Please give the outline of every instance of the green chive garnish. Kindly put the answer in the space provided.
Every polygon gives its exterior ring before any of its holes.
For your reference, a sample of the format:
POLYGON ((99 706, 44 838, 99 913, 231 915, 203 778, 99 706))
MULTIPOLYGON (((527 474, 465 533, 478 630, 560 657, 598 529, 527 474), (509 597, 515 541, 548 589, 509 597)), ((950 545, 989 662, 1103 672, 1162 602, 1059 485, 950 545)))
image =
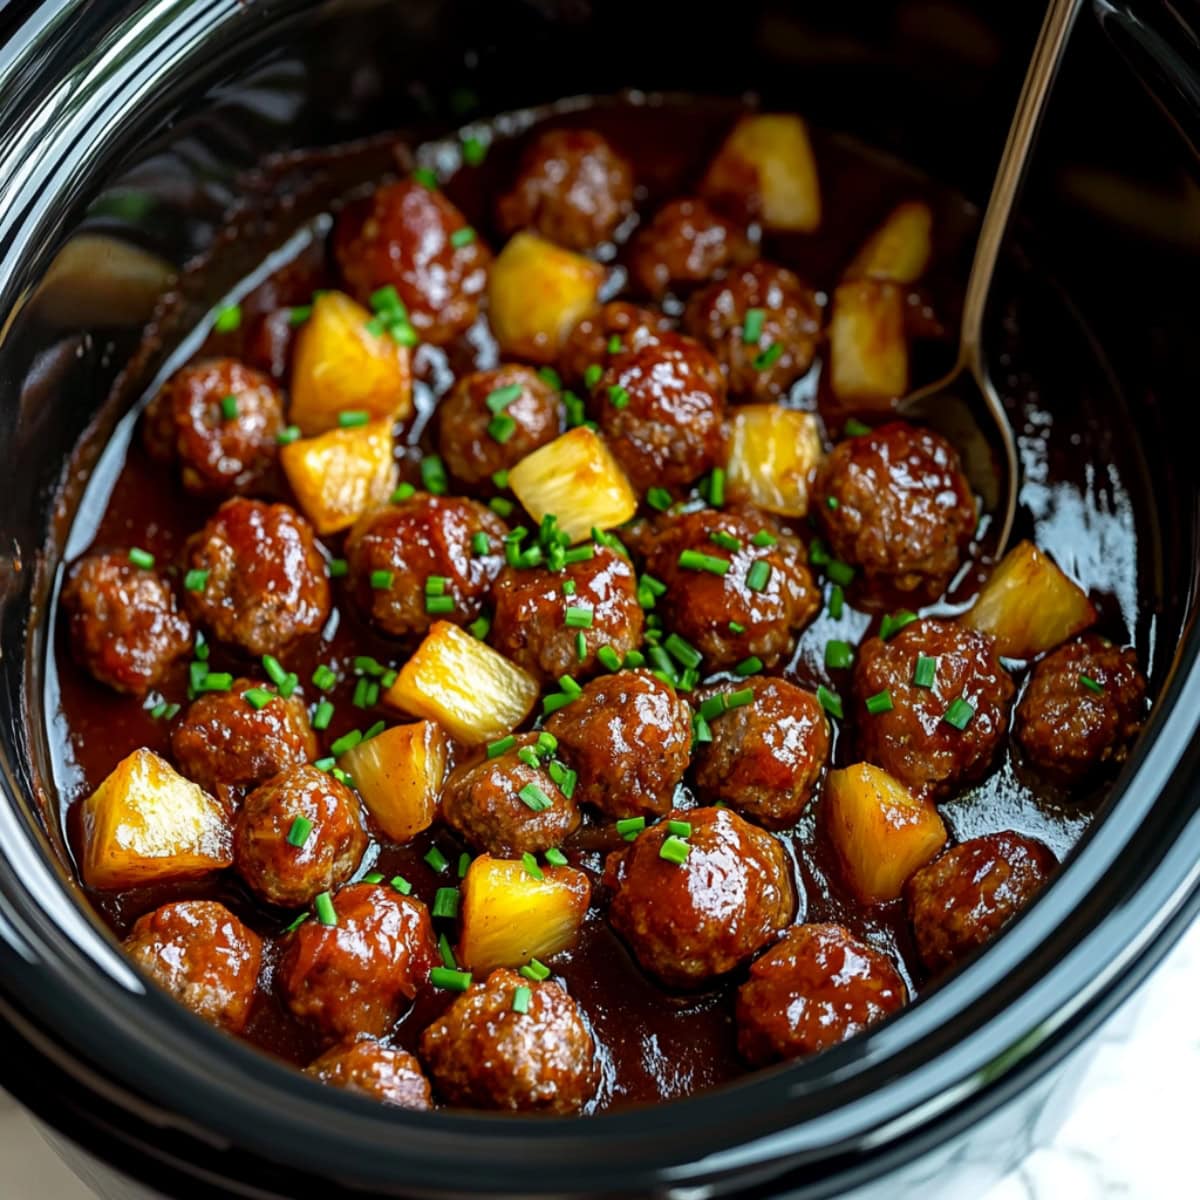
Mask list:
POLYGON ((884 641, 888 640, 905 627, 918 619, 917 614, 907 610, 903 610, 897 613, 885 615, 880 624, 879 637, 884 641))
POLYGON ((831 639, 826 643, 824 661, 826 667, 832 669, 847 669, 852 665, 854 657, 853 650, 849 643, 843 640, 831 639))
POLYGON ((370 414, 364 410, 344 410, 338 413, 338 425, 343 428, 353 428, 365 426, 370 421, 370 414))
POLYGON ((1079 679, 1081 685, 1090 691, 1099 694, 1103 693, 1104 689, 1103 685, 1093 678, 1085 674, 1080 674, 1079 679))
POLYGON ((742 677, 745 677, 760 673, 764 667, 763 661, 758 656, 751 656, 736 664, 733 669, 735 674, 742 677))
POLYGON ((465 992, 471 985, 473 978, 471 972, 436 966, 431 969, 429 978, 432 985, 441 989, 460 992, 465 992))
POLYGON ((223 397, 220 402, 220 406, 223 419, 227 421, 231 421, 237 418, 239 410, 237 398, 234 394, 230 394, 223 397))
POLYGON ((327 699, 322 699, 317 706, 311 721, 312 726, 315 730, 322 731, 327 729, 334 713, 334 705, 327 699))
POLYGON ((679 554, 678 566, 691 570, 704 571, 723 577, 730 570, 730 561, 692 549, 685 549, 679 554))
POLYGON ((539 881, 544 880, 544 874, 537 862, 536 858, 531 852, 525 852, 522 856, 522 863, 526 873, 534 879, 539 881))
POLYGON ((431 911, 432 917, 451 919, 457 917, 460 899, 460 893, 457 887, 441 887, 437 889, 431 911))
POLYGON ((752 308, 747 310, 743 323, 743 343, 747 345, 755 345, 759 340, 762 333, 765 317, 765 310, 761 308, 752 308))
POLYGON ((747 587, 752 591, 760 592, 765 589, 770 579, 772 572, 771 564, 767 560, 759 559, 754 562, 747 573, 746 580, 747 587))
POLYGON ((325 891, 318 894, 315 898, 315 911, 319 922, 325 926, 336 926, 338 921, 332 898, 329 892, 325 891))
POLYGON ((305 816, 299 815, 294 818, 286 839, 291 846, 301 849, 306 843, 314 826, 313 822, 305 816))
POLYGON ((831 560, 826 566, 826 574, 832 582, 844 588, 852 583, 855 576, 855 569, 847 564, 837 560, 831 560))
POLYGON ((938 663, 937 657, 919 654, 915 663, 912 681, 914 685, 924 688, 932 688, 935 681, 938 663))
POLYGON ((371 572, 369 577, 370 587, 376 590, 386 590, 391 587, 394 579, 394 572, 387 569, 376 569, 371 572))
POLYGON ((301 436, 301 432, 298 426, 294 425, 288 425, 278 432, 275 439, 277 444, 282 445, 288 445, 298 440, 301 436))
POLYGON ((526 966, 520 968, 519 973, 524 977, 534 982, 541 982, 550 977, 552 972, 548 967, 534 957, 526 966))
POLYGON ((686 860, 690 852, 690 847, 687 842, 676 836, 670 835, 663 842, 659 851, 659 857, 676 865, 682 865, 686 860))
POLYGON ((856 418, 850 418, 845 423, 843 430, 844 435, 848 437, 856 437, 871 433, 871 427, 856 418))
POLYGON ((556 846, 546 850, 544 856, 547 862, 553 866, 560 867, 568 865, 568 860, 564 853, 556 846))
POLYGON ((462 248, 474 242, 476 235, 474 229, 468 226, 464 226, 452 232, 449 239, 451 244, 454 248, 462 248))
POLYGON ((448 860, 437 846, 432 846, 424 857, 424 861, 435 871, 440 873, 444 871, 448 868, 449 864, 448 860))
POLYGON ((650 506, 659 511, 665 511, 672 505, 672 498, 670 492, 663 488, 655 486, 648 489, 645 499, 650 506))
POLYGON ((632 841, 646 828, 646 820, 644 816, 619 819, 616 823, 616 831, 624 840, 632 841))
POLYGON ((512 1001, 512 1011, 519 1014, 527 1014, 529 1010, 532 997, 532 989, 525 985, 520 985, 514 989, 512 1001))
POLYGON ((553 802, 547 794, 537 785, 532 782, 522 787, 518 793, 519 799, 533 812, 541 812, 551 807, 553 802))
POLYGON ((826 712, 839 720, 843 718, 843 708, 842 701, 839 695, 823 685, 820 685, 817 690, 817 696, 818 700, 826 712))
POLYGON ((753 361, 754 369, 761 371, 769 368, 782 356, 783 348, 781 343, 774 342, 756 356, 753 361))
POLYGON ((965 729, 975 714, 975 709, 970 703, 959 696, 948 707, 942 717, 942 721, 961 731, 965 729))
POLYGON ((209 574, 208 569, 190 569, 185 575, 184 582, 185 589, 194 593, 201 593, 205 591, 209 574))
POLYGON ((264 688, 256 688, 247 689, 241 696, 256 710, 260 710, 277 697, 274 693, 264 688))
POLYGON ((421 460, 420 471, 423 485, 431 494, 444 495, 448 487, 445 469, 441 459, 436 455, 428 455, 421 460))
POLYGON ((884 690, 867 698, 865 702, 865 706, 868 713, 874 715, 879 715, 893 710, 894 706, 889 690, 884 690))
POLYGON ((128 559, 131 564, 140 569, 148 570, 153 568, 155 564, 155 557, 152 553, 137 547, 129 549, 128 555, 128 559))
POLYGON ((242 314, 241 307, 235 303, 221 308, 217 311, 214 322, 214 330, 219 333, 227 333, 236 331, 241 326, 242 314))

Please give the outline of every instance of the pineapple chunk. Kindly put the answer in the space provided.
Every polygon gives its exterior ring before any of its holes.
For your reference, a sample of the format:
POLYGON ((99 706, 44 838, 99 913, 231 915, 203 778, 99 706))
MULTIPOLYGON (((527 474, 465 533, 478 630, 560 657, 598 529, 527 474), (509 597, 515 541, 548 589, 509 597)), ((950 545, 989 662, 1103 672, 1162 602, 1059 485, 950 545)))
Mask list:
POLYGON ((555 361, 563 341, 579 320, 598 306, 598 293, 606 275, 603 266, 526 231, 513 236, 493 263, 489 278, 489 319, 502 353, 544 364, 555 361))
POLYGON ((420 718, 436 721, 458 740, 475 746, 509 733, 529 714, 539 694, 539 685, 533 677, 485 643, 447 621, 436 622, 385 695, 384 702, 420 718))
POLYGON ((891 400, 906 394, 908 382, 908 357, 904 318, 904 295, 899 285, 873 280, 858 280, 840 284, 835 290, 829 329, 832 391, 840 401, 876 403, 891 400))
POLYGON ((302 510, 319 535, 327 535, 348 528, 367 510, 385 502, 395 486, 395 467, 390 419, 380 419, 358 427, 333 429, 318 436, 294 442, 280 449, 280 459, 284 472, 302 510))
POLYGON ((520 967, 533 958, 545 959, 574 943, 589 906, 592 885, 583 871, 570 867, 541 867, 543 879, 532 877, 521 862, 481 855, 472 861, 462 885, 461 932, 457 957, 474 972, 486 972, 498 967, 520 967))
POLYGON ((972 608, 961 619, 965 625, 994 636, 998 654, 1021 659, 1030 658, 1049 650, 1095 623, 1097 614, 1086 593, 1049 558, 1028 541, 1022 541, 1011 550, 995 568, 972 608))
POLYGON ((343 293, 328 290, 315 299, 310 316, 297 335, 291 379, 290 419, 307 437, 338 427, 339 413, 350 410, 366 411, 370 416, 392 420, 406 418, 413 411, 409 351, 386 333, 376 334, 367 329, 372 314, 343 293))
POLYGON ((818 230, 821 220, 821 200, 816 161, 804 122, 795 115, 761 114, 742 118, 731 132, 710 165, 701 187, 702 195, 719 200, 727 197, 747 209, 769 229, 810 233, 818 230))
POLYGON ((749 404, 738 406, 731 422, 727 448, 727 493, 731 499, 749 502, 765 510, 782 515, 804 517, 808 509, 810 480, 824 453, 817 419, 814 414, 784 408, 777 404, 749 404))
POLYGON ((152 751, 142 748, 125 757, 83 804, 83 878, 90 887, 115 889, 193 878, 232 864, 232 821, 224 805, 191 781, 178 774, 171 765, 152 751))
POLYGON ((913 201, 898 205, 878 229, 866 241, 845 273, 847 280, 868 279, 905 284, 912 284, 924 273, 931 254, 932 213, 925 203, 913 201))
POLYGON ((525 457, 509 473, 509 485, 520 502, 538 523, 548 514, 556 515, 559 527, 575 542, 588 536, 592 528, 609 529, 622 524, 633 516, 637 507, 637 496, 623 471, 599 436, 587 427, 581 426, 571 430, 525 457))
POLYGON ((343 755, 340 765, 350 774, 369 812, 384 835, 395 842, 403 844, 433 824, 447 764, 447 739, 440 726, 430 720, 412 724, 392 727, 359 744, 343 755))
POLYGON ((947 841, 947 831, 933 802, 914 797, 909 790, 883 770, 864 762, 829 773, 822 805, 828 834, 842 861, 848 883, 863 903, 881 903, 897 899, 910 875, 934 858, 947 841))

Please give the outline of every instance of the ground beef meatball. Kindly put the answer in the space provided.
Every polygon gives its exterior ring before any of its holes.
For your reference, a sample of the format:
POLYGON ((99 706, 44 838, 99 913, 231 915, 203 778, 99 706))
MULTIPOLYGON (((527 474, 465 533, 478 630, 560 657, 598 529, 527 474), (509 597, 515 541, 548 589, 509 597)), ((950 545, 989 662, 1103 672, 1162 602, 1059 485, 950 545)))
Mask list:
POLYGON ((575 1001, 555 981, 530 982, 513 970, 500 968, 462 994, 422 1035, 420 1051, 442 1098, 454 1106, 567 1115, 578 1113, 594 1095, 600 1079, 594 1041, 575 1001), (519 1013, 513 1005, 519 988, 528 999, 525 1011, 519 1013))
POLYGON ((261 961, 261 940, 222 904, 207 900, 187 900, 167 904, 139 918, 124 941, 124 949, 154 981, 199 1016, 236 1034, 245 1026, 256 991, 261 961))
POLYGON ((692 297, 684 317, 685 329, 713 352, 726 375, 730 394, 741 400, 767 402, 776 400, 812 366, 820 336, 822 312, 815 292, 785 268, 758 261, 710 284, 692 297), (747 340, 748 322, 751 336, 747 340))
POLYGON ((579 321, 568 337, 560 354, 559 366, 564 380, 575 387, 585 384, 588 368, 594 365, 605 367, 615 350, 642 346, 671 329, 671 322, 662 313, 624 301, 611 301, 579 321), (614 342, 614 337, 621 344, 618 348, 614 342))
POLYGON ((905 985, 892 961, 835 924, 808 924, 791 927, 778 944, 752 964, 748 980, 737 990, 736 1019, 739 1051, 748 1063, 757 1066, 810 1055, 846 1040, 904 1006, 907 996, 905 985))
POLYGON ((190 365, 173 374, 146 411, 143 433, 147 448, 156 459, 180 463, 182 484, 189 492, 205 495, 227 495, 259 487, 276 462, 278 434, 283 427, 283 398, 273 381, 267 376, 231 358, 221 358, 190 365))
POLYGON ((942 796, 986 773, 1006 733, 1014 684, 1000 663, 990 636, 947 620, 926 619, 909 624, 887 641, 874 636, 861 645, 853 675, 854 717, 860 753, 864 759, 884 769, 919 795, 942 796), (918 656, 936 659, 934 686, 921 688, 912 681, 918 656), (866 700, 887 691, 893 707, 876 715, 867 711, 866 700))
MULTIPOLYGON (((724 712, 710 722, 712 741, 698 744, 694 780, 699 795, 708 802, 722 800, 756 822, 774 830, 795 825, 812 795, 830 750, 829 726, 817 697, 781 679, 758 676, 744 684, 754 692, 753 702, 724 712)), ((708 689, 701 699, 729 689, 729 685, 708 689)))
POLYGON ((1034 668, 1024 695, 1016 711, 1015 733, 1026 755, 1038 768, 1067 782, 1079 779, 1106 763, 1121 762, 1144 717, 1146 685, 1133 650, 1120 648, 1098 635, 1087 634, 1054 650, 1034 668))
POLYGON ((622 220, 632 211, 634 182, 631 164, 619 154, 602 134, 592 130, 559 129, 543 132, 526 148, 514 187, 497 202, 497 219, 502 230, 508 234, 530 226, 546 238, 574 250, 587 250, 609 239, 622 220))
POLYGON ((1038 841, 1010 831, 975 838, 948 850, 932 863, 918 870, 906 884, 906 901, 920 959, 931 972, 948 968, 988 941, 1044 886, 1058 862, 1052 852, 1038 841))
POLYGON ((783 848, 775 838, 724 807, 670 811, 666 819, 640 833, 629 848, 608 856, 604 882, 613 894, 609 917, 613 927, 627 942, 643 968, 670 987, 692 988, 733 970, 768 943, 773 935, 788 924, 796 908, 796 897, 783 848), (683 838, 689 850, 679 865, 660 855, 670 832, 671 821, 683 822, 690 830, 683 838))
POLYGON ((192 641, 191 623, 180 610, 170 584, 156 569, 136 566, 127 550, 88 554, 73 566, 61 593, 61 602, 69 618, 69 633, 74 656, 97 680, 121 692, 141 696, 162 681, 173 664, 189 651, 192 641))
POLYGON ((709 281, 721 271, 752 262, 758 251, 743 229, 715 211, 700 198, 683 198, 671 201, 660 209, 652 221, 634 239, 629 257, 630 278, 645 294, 656 298, 671 290, 683 289, 709 281))
POLYGON ((644 614, 637 600, 637 583, 633 567, 625 556, 607 547, 597 546, 592 557, 557 572, 539 568, 503 568, 493 588, 494 614, 490 641, 500 652, 547 682, 568 674, 583 680, 601 668, 595 655, 606 645, 621 659, 641 644, 644 614), (579 629, 566 624, 566 609, 588 609, 592 614, 590 627, 579 629), (578 652, 578 634, 582 634, 585 650, 582 660, 578 652), (568 580, 575 588, 568 596, 563 589, 568 580))
POLYGON ((412 1054, 389 1048, 368 1036, 332 1048, 311 1063, 305 1070, 307 1074, 323 1083, 365 1095, 386 1105, 422 1111, 432 1109, 433 1103, 430 1085, 417 1059, 412 1054))
POLYGON ((676 788, 688 766, 692 736, 690 704, 647 670, 625 670, 595 679, 584 687, 582 694, 551 717, 545 727, 558 739, 558 756, 578 774, 574 800, 594 805, 610 817, 660 816, 670 808, 676 788))
POLYGON ((439 959, 428 909, 419 901, 399 893, 388 885, 363 883, 343 887, 332 896, 336 925, 326 925, 312 916, 288 936, 276 976, 289 1011, 331 1038, 352 1038, 360 1034, 380 1036, 393 1024, 404 1006, 427 981, 430 969, 439 959))
POLYGON ((365 305, 374 291, 388 284, 395 287, 421 340, 440 346, 452 340, 474 322, 486 283, 491 253, 479 237, 462 232, 470 228, 461 212, 441 191, 407 180, 379 187, 371 196, 346 206, 338 219, 333 233, 333 251, 348 289, 365 305))
POLYGON ((510 749, 495 757, 462 764, 449 775, 442 794, 442 818, 472 845, 496 857, 517 858, 526 852, 537 853, 558 845, 580 825, 580 815, 575 799, 566 797, 548 773, 548 756, 533 753, 538 743, 537 733, 517 734, 510 749), (540 757, 539 765, 530 765, 535 757, 540 757), (551 803, 544 806, 541 796, 551 803))

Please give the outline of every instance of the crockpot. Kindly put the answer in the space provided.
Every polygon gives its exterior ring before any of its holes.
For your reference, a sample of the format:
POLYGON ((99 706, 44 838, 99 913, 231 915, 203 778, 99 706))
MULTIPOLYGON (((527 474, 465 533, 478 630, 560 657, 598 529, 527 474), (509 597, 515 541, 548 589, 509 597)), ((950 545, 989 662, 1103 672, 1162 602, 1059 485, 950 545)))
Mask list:
POLYGON ((1200 516, 1192 413, 1199 389, 1200 192, 1195 185, 1196 39, 1166 4, 1085 4, 1022 206, 1020 237, 1032 260, 1072 300, 1120 406, 1101 416, 1144 455, 1138 573, 1153 599, 1141 635, 1154 649, 1155 712, 1102 814, 1046 893, 973 964, 890 1022, 827 1053, 672 1105, 573 1122, 394 1112, 316 1084, 201 1023, 138 977, 72 883, 47 768, 63 737, 45 715, 46 608, 73 511, 57 501, 68 454, 82 435, 109 430, 131 394, 201 312, 308 215, 304 204, 281 205, 213 248, 224 214, 239 198, 270 186, 291 149, 328 145, 397 128, 448 129, 470 117, 569 95, 634 89, 756 95, 898 155, 982 200, 1040 16, 1039 4, 970 5, 938 0, 703 5, 621 0, 400 1, 162 0, 148 5, 51 0, 0 8, 0 1032, 0 1081, 34 1112, 74 1167, 105 1197, 501 1196, 974 1195, 1020 1158, 1032 1120, 1063 1110, 1087 1035, 1145 978, 1200 905, 1200 635, 1195 622, 1200 516), (158 296, 184 264, 207 252, 206 295, 181 292, 146 344, 141 335, 158 296))

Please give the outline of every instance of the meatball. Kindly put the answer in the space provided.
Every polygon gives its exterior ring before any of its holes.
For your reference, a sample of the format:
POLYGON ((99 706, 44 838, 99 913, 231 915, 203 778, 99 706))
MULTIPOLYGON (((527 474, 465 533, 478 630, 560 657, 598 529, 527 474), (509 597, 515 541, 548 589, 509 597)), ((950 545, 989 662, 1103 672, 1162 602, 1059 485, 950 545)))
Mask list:
POLYGON ((387 1105, 416 1110, 430 1110, 433 1106, 430 1084, 414 1055, 387 1047, 370 1038, 361 1038, 355 1041, 333 1047, 304 1068, 307 1074, 323 1083, 365 1095, 387 1105))
POLYGON ((862 643, 852 677, 858 745, 862 758, 884 769, 919 795, 941 796, 985 774, 1005 736, 1014 684, 999 662, 991 637, 948 620, 927 619, 911 623, 886 642, 876 636, 862 643), (913 681, 917 658, 922 656, 936 660, 933 686, 917 686, 913 681), (867 699, 887 692, 892 708, 872 715, 866 708, 867 699))
MULTIPOLYGON (((796 824, 813 792, 830 749, 829 727, 822 708, 815 695, 783 680, 759 676, 745 682, 753 693, 753 703, 730 709, 711 721, 712 742, 698 744, 694 778, 698 794, 709 802, 724 800, 744 815, 769 828, 780 829, 796 824)), ((728 690, 728 686, 712 689, 710 694, 728 690)))
POLYGON ((546 238, 574 250, 587 250, 609 239, 622 220, 632 211, 634 181, 630 163, 618 153, 603 135, 592 130, 559 129, 543 132, 526 148, 514 187, 497 202, 497 219, 502 230, 507 233, 531 226, 546 238))
POLYGON ((791 927, 778 944, 752 964, 748 980, 738 989, 736 1008, 738 1049, 747 1062, 756 1066, 810 1055, 846 1040, 904 1006, 907 996, 905 985, 892 961, 835 924, 808 924, 791 927))
POLYGON ((542 762, 532 766, 539 737, 534 732, 516 736, 511 747, 499 756, 459 765, 447 779, 442 796, 442 818, 472 845, 496 857, 515 858, 526 852, 536 853, 558 845, 579 826, 581 817, 575 800, 565 796, 542 762))
POLYGON ((508 527, 485 506, 470 500, 419 493, 407 500, 366 514, 352 529, 345 544, 350 579, 361 608, 380 631, 396 636, 424 634, 435 620, 444 619, 464 626, 477 618, 492 584, 504 563, 503 540, 508 527), (450 612, 429 613, 426 590, 430 579, 440 580, 438 595, 454 600, 450 612), (486 553, 477 553, 474 544, 477 533, 485 535, 489 548, 486 553))
POLYGON ((648 671, 622 671, 596 679, 584 687, 582 694, 551 717, 545 726, 558 740, 558 756, 578 774, 574 800, 593 805, 611 817, 660 816, 671 807, 674 792, 688 766, 692 736, 691 710, 686 700, 648 671))
POLYGON ((194 620, 207 626, 219 640, 239 646, 254 656, 280 653, 299 637, 319 631, 330 613, 331 599, 325 563, 308 522, 289 506, 236 498, 226 501, 200 532, 190 538, 184 551, 187 568, 203 573, 204 583, 200 591, 187 590, 185 601, 194 620))
POLYGON ((527 366, 508 365, 462 376, 438 406, 438 451, 452 475, 468 486, 486 485, 495 473, 512 467, 528 454, 555 438, 562 431, 562 406, 555 390, 527 366))
POLYGON ((629 258, 630 277, 646 295, 657 298, 672 289, 707 282, 723 270, 748 263, 757 256, 757 249, 742 229, 712 209, 703 199, 681 198, 670 202, 660 209, 648 226, 640 230, 633 242, 629 258))
POLYGON ((1067 782, 1080 779, 1104 764, 1123 761, 1129 744, 1139 728, 1144 714, 1146 685, 1133 650, 1119 648, 1103 638, 1089 633, 1053 651, 1034 668, 1015 716, 1015 733, 1026 755, 1040 769, 1067 782))
POLYGON ((500 968, 459 996, 440 1018, 423 1032, 420 1051, 441 1096, 450 1104, 497 1110, 569 1115, 579 1112, 593 1096, 601 1078, 593 1038, 574 1000, 555 981, 530 982, 511 969, 500 968), (517 1011, 517 994, 527 999, 523 1011, 517 1011))
POLYGON ((642 643, 643 613, 637 599, 637 582, 633 567, 625 556, 607 547, 596 546, 593 557, 556 572, 540 568, 503 568, 493 588, 492 644, 502 653, 546 682, 567 674, 583 679, 598 671, 597 651, 608 645, 620 659, 642 643), (591 624, 582 630, 565 624, 567 609, 590 610, 591 624), (579 658, 578 634, 582 634, 585 654, 579 658), (574 586, 569 596, 563 589, 568 580, 574 586))
POLYGON ((837 444, 818 471, 813 500, 836 558, 862 568, 868 588, 883 593, 885 600, 898 593, 930 599, 943 592, 978 524, 974 499, 954 448, 937 433, 897 421, 837 444))
POLYGON ((628 943, 643 968, 669 986, 691 988, 731 971, 754 954, 790 921, 796 907, 796 897, 783 848, 775 838, 724 807, 671 811, 666 819, 639 834, 629 848, 608 856, 604 882, 611 891, 610 924, 628 943), (682 838, 689 850, 681 864, 667 859, 660 853, 671 832, 669 822, 680 821, 691 830, 682 838))
POLYGON ((124 942, 124 949, 155 982, 203 1019, 237 1034, 244 1028, 255 996, 261 962, 261 940, 222 904, 207 899, 171 902, 137 919, 124 942))
POLYGON ((707 509, 659 520, 647 540, 646 570, 666 587, 656 607, 665 625, 702 652, 707 671, 725 670, 754 655, 769 667, 776 664, 791 647, 792 633, 804 627, 820 609, 821 597, 807 566, 804 548, 796 538, 782 532, 769 518, 751 509, 723 510, 707 509), (688 565, 696 554, 730 563, 724 574, 688 565), (728 537, 740 543, 736 551, 726 548, 728 537), (764 569, 754 565, 761 562, 769 569, 763 578, 764 569))
POLYGON ((162 681, 173 664, 190 650, 193 630, 186 616, 182 613, 169 583, 156 569, 136 566, 127 550, 89 554, 74 565, 61 592, 61 602, 69 617, 69 631, 74 656, 96 679, 118 691, 140 696, 162 681))
POLYGON ((205 495, 227 495, 259 487, 276 462, 278 434, 283 427, 283 398, 273 381, 267 376, 228 357, 192 364, 175 373, 153 400, 146 413, 143 434, 148 449, 155 458, 180 463, 182 484, 188 492, 205 495))
POLYGON ((289 936, 276 974, 287 1006, 295 1016, 310 1023, 330 1038, 350 1038, 360 1034, 382 1035, 398 1017, 404 1005, 426 983, 431 967, 439 960, 430 917, 424 904, 385 885, 363 883, 342 887, 332 898, 336 924, 327 925, 314 918, 307 919, 289 936))
POLYGON ((568 337, 560 354, 559 366, 565 381, 577 385, 584 382, 589 367, 596 365, 603 367, 611 357, 614 336, 619 341, 621 349, 643 346, 671 328, 671 323, 663 314, 625 301, 611 301, 579 321, 568 337))
POLYGON ((907 907, 920 959, 931 972, 948 968, 985 943, 1024 906, 1047 881, 1058 860, 1043 843, 1011 831, 975 838, 952 848, 913 875, 906 886, 907 907))
POLYGON ((710 284, 692 297, 683 319, 688 332, 712 350, 725 373, 730 394, 740 399, 764 402, 775 401, 812 367, 820 335, 822 313, 815 292, 785 268, 758 261, 710 284))
POLYGON ((722 445, 725 385, 717 362, 697 341, 666 331, 649 340, 644 339, 612 356, 593 390, 593 410, 615 456, 637 489, 689 484, 718 461, 722 445))
POLYGON ((441 192, 411 180, 381 186, 371 196, 348 205, 340 215, 333 233, 333 252, 350 292, 364 305, 378 288, 392 284, 406 307, 410 321, 422 340, 439 346, 449 342, 475 322, 492 255, 484 243, 471 232, 460 210, 441 192))

